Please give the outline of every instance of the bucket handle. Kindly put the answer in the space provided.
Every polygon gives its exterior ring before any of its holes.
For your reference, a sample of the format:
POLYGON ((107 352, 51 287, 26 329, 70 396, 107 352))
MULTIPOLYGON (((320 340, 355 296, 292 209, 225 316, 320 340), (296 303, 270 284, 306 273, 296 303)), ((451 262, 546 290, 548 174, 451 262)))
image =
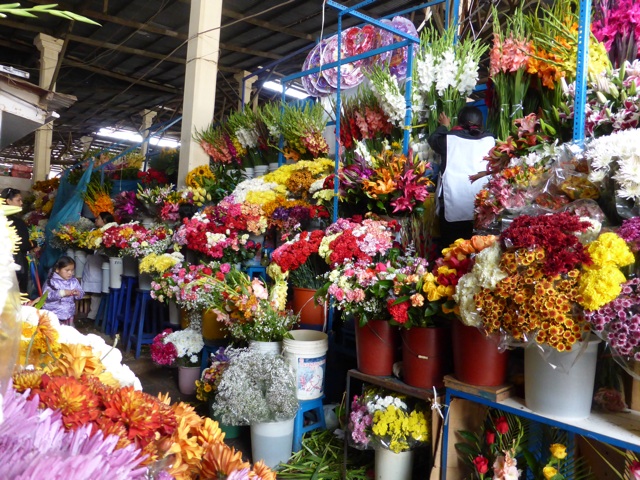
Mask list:
MULTIPOLYGON (((325 299, 323 306, 323 322, 322 333, 326 333, 327 326, 328 312, 328 303, 325 299)), ((309 302, 314 300, 314 297, 312 296, 304 303, 301 309, 301 310, 305 308, 309 302)))
POLYGON ((393 348, 393 343, 390 343, 380 336, 376 330, 372 328, 368 321, 367 324, 364 325, 369 328, 374 335, 386 346, 392 346, 393 348))
POLYGON ((402 340, 403 344, 407 349, 410 353, 419 359, 424 360, 428 360, 437 358, 439 356, 431 356, 431 357, 419 354, 414 351, 413 350, 407 343, 403 335, 402 340))

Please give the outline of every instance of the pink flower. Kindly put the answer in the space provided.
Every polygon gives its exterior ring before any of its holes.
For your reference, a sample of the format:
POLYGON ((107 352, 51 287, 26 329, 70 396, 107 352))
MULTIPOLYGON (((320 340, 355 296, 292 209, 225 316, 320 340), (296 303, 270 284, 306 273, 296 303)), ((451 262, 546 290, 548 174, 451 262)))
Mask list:
POLYGON ((517 463, 516 459, 512 457, 510 451, 505 451, 503 455, 497 456, 493 465, 494 473, 493 480, 517 480, 520 476, 520 472, 517 468, 517 463))
POLYGON ((261 280, 255 277, 252 281, 252 287, 254 294, 258 299, 265 300, 268 298, 268 292, 261 280))
POLYGON ((630 472, 633 476, 633 480, 640 480, 640 462, 636 461, 633 461, 630 467, 630 472))
POLYGON ((231 270, 231 267, 229 263, 222 263, 219 268, 221 273, 226 274, 231 270))

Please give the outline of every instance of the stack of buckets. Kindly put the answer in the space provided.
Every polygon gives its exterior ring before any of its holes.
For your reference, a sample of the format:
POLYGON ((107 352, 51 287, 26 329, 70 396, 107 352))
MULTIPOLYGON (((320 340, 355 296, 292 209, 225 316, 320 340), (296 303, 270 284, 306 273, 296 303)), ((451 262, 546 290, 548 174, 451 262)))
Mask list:
POLYGON ((283 343, 283 354, 291 365, 295 373, 297 388, 297 399, 302 400, 312 400, 322 397, 324 393, 324 379, 326 367, 326 359, 328 347, 328 338, 327 334, 319 331, 302 329, 289 332, 292 338, 284 338, 283 343))

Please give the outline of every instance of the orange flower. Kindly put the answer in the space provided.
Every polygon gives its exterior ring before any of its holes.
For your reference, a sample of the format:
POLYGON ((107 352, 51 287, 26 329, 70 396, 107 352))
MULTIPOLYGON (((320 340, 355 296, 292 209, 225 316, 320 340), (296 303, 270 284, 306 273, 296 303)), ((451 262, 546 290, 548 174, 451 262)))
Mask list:
POLYGON ((250 467, 250 463, 242 461, 242 453, 223 443, 217 443, 210 446, 205 452, 202 458, 202 465, 201 478, 222 478, 234 471, 250 467))
POLYGON ((41 406, 61 410, 63 423, 67 429, 75 429, 81 426, 96 420, 100 413, 99 407, 101 403, 99 397, 92 392, 88 387, 76 379, 71 377, 51 377, 47 375, 42 375, 42 389, 34 389, 31 395, 39 395, 41 406))
POLYGON ((21 371, 16 371, 13 375, 13 388, 18 392, 22 393, 28 389, 32 390, 40 388, 42 383, 42 378, 43 372, 39 370, 23 370, 21 371))
POLYGON ((274 472, 267 466, 261 461, 255 463, 253 469, 253 473, 262 480, 276 480, 276 473, 274 472))

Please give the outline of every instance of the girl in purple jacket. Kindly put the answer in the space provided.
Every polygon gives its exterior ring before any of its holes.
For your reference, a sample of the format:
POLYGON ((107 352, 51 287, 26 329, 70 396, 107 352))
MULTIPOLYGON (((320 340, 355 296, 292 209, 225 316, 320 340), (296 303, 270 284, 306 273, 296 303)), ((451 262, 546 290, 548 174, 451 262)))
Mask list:
POLYGON ((61 324, 73 326, 73 321, 76 310, 75 300, 80 299, 85 295, 78 280, 74 277, 75 263, 73 259, 67 256, 61 256, 52 268, 47 280, 44 285, 43 292, 49 292, 46 301, 42 308, 56 314, 61 324))

